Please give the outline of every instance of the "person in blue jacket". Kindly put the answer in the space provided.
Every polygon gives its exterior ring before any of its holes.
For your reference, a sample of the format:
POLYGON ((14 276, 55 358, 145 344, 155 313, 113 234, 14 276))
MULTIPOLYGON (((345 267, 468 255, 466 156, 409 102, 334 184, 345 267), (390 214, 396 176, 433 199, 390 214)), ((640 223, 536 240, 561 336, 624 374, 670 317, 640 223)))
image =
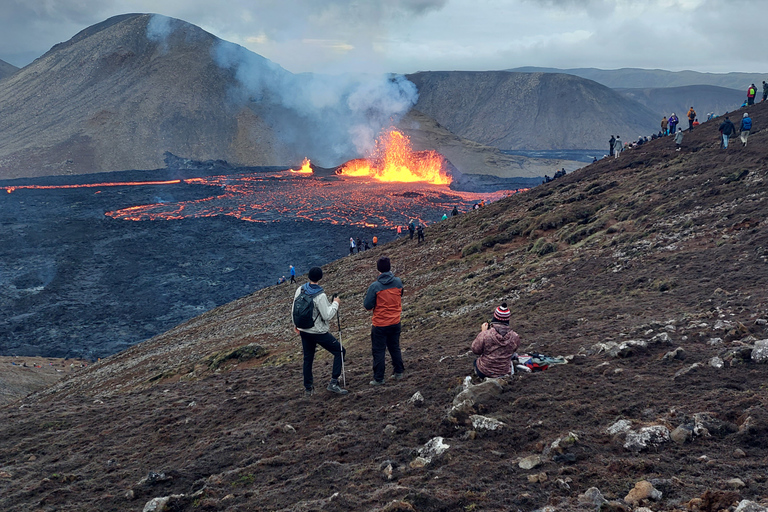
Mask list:
POLYGON ((746 147, 748 138, 752 127, 752 121, 748 114, 749 113, 744 113, 741 121, 740 130, 740 139, 742 142, 744 147, 746 147))

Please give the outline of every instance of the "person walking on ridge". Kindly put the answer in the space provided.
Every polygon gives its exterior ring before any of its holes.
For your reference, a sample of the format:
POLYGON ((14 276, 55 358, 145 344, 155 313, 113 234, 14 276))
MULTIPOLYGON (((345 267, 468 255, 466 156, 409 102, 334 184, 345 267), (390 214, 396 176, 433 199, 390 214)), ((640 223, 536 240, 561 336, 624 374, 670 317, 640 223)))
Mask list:
POLYGON ((748 138, 752 127, 752 119, 750 118, 748 113, 744 113, 741 121, 740 130, 740 138, 743 144, 743 147, 746 147, 748 138))
POLYGON ((723 148, 726 149, 728 148, 728 142, 731 135, 735 133, 736 128, 730 120, 728 116, 726 116, 724 122, 719 126, 719 130, 722 135, 722 140, 723 148))
POLYGON ((418 235, 417 239, 417 243, 421 243, 425 239, 423 225, 419 224, 418 228, 417 229, 417 235, 418 235))
POLYGON ((681 145, 683 140, 683 136, 684 136, 682 128, 678 128, 678 132, 676 133, 674 141, 675 141, 676 147, 676 151, 680 151, 681 149, 681 145))
POLYGON ((408 225, 408 229, 410 234, 410 238, 412 241, 415 231, 415 225, 413 220, 411 220, 408 225))
POLYGON ((753 82, 748 89, 747 94, 747 105, 753 105, 754 103, 755 97, 757 93, 757 89, 754 83, 753 82))
POLYGON ((692 106, 691 106, 687 114, 687 116, 689 124, 689 131, 692 131, 694 125, 693 124, 696 119, 696 113, 692 106))
POLYGON ((345 395, 349 392, 339 386, 338 379, 342 372, 343 358, 346 352, 338 341, 330 332, 329 323, 337 313, 340 303, 339 297, 335 297, 330 301, 318 283, 323 275, 322 268, 313 266, 308 273, 309 282, 297 288, 295 293, 292 307, 294 328, 301 337, 303 353, 303 380, 305 391, 305 397, 310 397, 314 392, 312 368, 317 345, 319 345, 334 356, 331 379, 327 390, 341 395, 345 395), (312 302, 311 314, 314 319, 314 324, 310 327, 301 328, 297 326, 296 309, 296 304, 303 293, 306 297, 301 300, 310 299, 312 302))
POLYGON ((481 325, 481 330, 471 345, 472 352, 479 356, 473 363, 476 374, 481 379, 502 377, 513 373, 512 366, 512 358, 520 344, 520 336, 510 328, 509 324, 511 313, 505 301, 494 310, 493 317, 490 323, 486 322, 481 325))
POLYGON ((356 247, 356 244, 353 237, 350 237, 350 245, 349 247, 350 255, 353 255, 356 247))
POLYGON ((295 277, 296 273, 295 268, 293 265, 290 265, 290 283, 296 283, 295 277))
POLYGON ((368 287, 364 300, 364 308, 369 311, 373 311, 371 335, 373 366, 373 379, 369 385, 378 386, 385 384, 385 357, 388 350, 392 361, 393 371, 392 379, 399 380, 403 378, 404 368, 400 346, 403 285, 400 279, 394 276, 391 270, 391 263, 388 257, 384 256, 379 258, 376 265, 379 275, 376 281, 368 287))

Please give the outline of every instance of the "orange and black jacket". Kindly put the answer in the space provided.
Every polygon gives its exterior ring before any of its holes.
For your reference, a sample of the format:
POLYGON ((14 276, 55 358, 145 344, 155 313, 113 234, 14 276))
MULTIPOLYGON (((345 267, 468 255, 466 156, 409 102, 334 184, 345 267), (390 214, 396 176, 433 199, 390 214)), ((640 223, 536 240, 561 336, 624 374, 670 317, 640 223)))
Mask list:
POLYGON ((384 327, 397 324, 401 321, 401 298, 403 294, 403 286, 401 280, 393 275, 392 272, 385 272, 380 274, 377 280, 369 286, 364 301, 364 306, 366 310, 373 310, 373 315, 372 324, 376 327, 384 327))

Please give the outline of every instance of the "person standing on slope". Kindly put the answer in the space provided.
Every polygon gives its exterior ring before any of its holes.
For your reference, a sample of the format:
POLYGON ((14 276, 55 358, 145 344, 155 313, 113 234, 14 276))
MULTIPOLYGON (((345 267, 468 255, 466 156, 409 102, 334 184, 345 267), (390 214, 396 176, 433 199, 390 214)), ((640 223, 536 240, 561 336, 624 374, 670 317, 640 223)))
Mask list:
POLYGON ((502 377, 512 373, 512 358, 520 344, 520 336, 510 328, 509 324, 511 313, 505 302, 498 307, 494 310, 493 317, 490 323, 486 322, 481 325, 481 330, 471 345, 472 352, 479 356, 473 363, 476 374, 480 379, 502 377))
POLYGON ((741 121, 740 130, 740 138, 743 144, 743 147, 746 147, 748 138, 752 127, 752 121, 748 113, 744 113, 741 121))
POLYGON ((295 268, 293 265, 290 265, 290 283, 296 283, 295 277, 296 273, 295 268))
POLYGON ((696 119, 696 115, 697 115, 693 107, 691 106, 687 114, 687 116, 689 124, 689 131, 692 131, 693 128, 693 124, 696 119))
POLYGON ((413 220, 411 220, 408 225, 408 229, 410 234, 410 238, 412 241, 415 231, 415 225, 413 220))
POLYGON ((666 116, 664 116, 661 122, 661 134, 663 135, 667 135, 668 133, 668 121, 666 116))
POLYGON ((747 94, 747 105, 753 105, 754 103, 755 97, 757 93, 757 89, 754 83, 753 82, 748 89, 747 94))
POLYGON ((684 136, 682 128, 678 128, 678 130, 675 136, 676 151, 680 152, 681 148, 681 145, 683 140, 683 136, 684 136))
POLYGON ((609 155, 613 155, 614 151, 614 147, 616 140, 614 136, 612 134, 611 137, 608 142, 609 142, 609 155))
POLYGON ((668 119, 669 129, 669 134, 673 136, 676 132, 676 128, 679 122, 679 119, 674 112, 668 119))
POLYGON ((339 386, 338 379, 342 372, 343 358, 346 352, 338 341, 330 332, 329 322, 337 314, 340 303, 339 297, 335 297, 330 301, 318 283, 323 275, 322 268, 313 266, 308 273, 309 282, 297 288, 295 293, 292 307, 294 328, 301 336, 303 355, 303 379, 305 390, 305 397, 310 397, 314 392, 312 368, 317 345, 319 345, 334 356, 331 380, 326 390, 345 396, 349 392, 339 386), (311 313, 314 323, 308 327, 301 327, 297 326, 296 305, 301 295, 305 296, 301 300, 310 299, 312 303, 311 313))
POLYGON ((377 260, 377 269, 380 273, 376 281, 368 287, 364 301, 364 308, 369 311, 373 311, 371 334, 373 365, 373 379, 369 385, 376 386, 383 385, 385 381, 385 362, 386 350, 390 354, 394 372, 392 376, 395 380, 402 380, 404 369, 400 344, 403 285, 400 279, 394 276, 391 270, 391 263, 389 257, 383 256, 377 260))
POLYGON ((726 116, 724 122, 719 126, 719 130, 722 135, 723 148, 726 149, 728 148, 728 141, 730 136, 735 133, 736 128, 730 120, 728 116, 726 116))
POLYGON ((353 237, 350 237, 350 243, 349 247, 350 255, 353 255, 356 247, 356 244, 353 237))
POLYGON ((763 91, 762 96, 762 100, 763 102, 767 100, 765 99, 768 99, 768 83, 765 81, 762 82, 763 91))
POLYGON ((621 140, 619 135, 616 135, 616 139, 614 145, 614 157, 618 159, 619 155, 623 149, 623 143, 621 140))

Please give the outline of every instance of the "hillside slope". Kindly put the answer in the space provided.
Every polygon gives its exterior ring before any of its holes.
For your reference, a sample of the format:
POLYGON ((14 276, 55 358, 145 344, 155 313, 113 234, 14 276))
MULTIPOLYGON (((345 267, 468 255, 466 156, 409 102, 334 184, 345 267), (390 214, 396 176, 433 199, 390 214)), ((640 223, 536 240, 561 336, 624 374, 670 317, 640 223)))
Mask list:
POLYGON ((585 149, 603 147, 612 133, 627 134, 650 134, 658 123, 655 114, 641 105, 600 84, 565 74, 489 72, 424 72, 406 76, 418 87, 419 98, 415 108, 428 115, 457 135, 502 149, 585 149))
POLYGON ((19 68, 13 65, 2 60, 0 60, 0 80, 1 80, 15 73, 19 68))
POLYGON ((346 349, 347 397, 332 396, 319 387, 330 374, 330 359, 320 351, 314 365, 318 394, 302 398, 300 345, 288 318, 292 290, 274 286, 204 314, 164 334, 100 362, 2 412, 0 429, 0 507, 4 510, 138 510, 163 496, 169 510, 394 511, 593 511, 609 500, 601 510, 631 510, 644 504, 654 511, 722 511, 745 499, 768 505, 766 466, 768 459, 768 365, 752 361, 753 347, 768 336, 768 231, 764 220, 768 195, 768 107, 758 104, 751 112, 756 125, 748 147, 718 148, 717 123, 706 123, 686 136, 680 153, 667 137, 601 161, 536 188, 429 227, 423 244, 405 239, 326 265, 322 284, 328 293, 341 293, 340 336, 346 349), (369 316, 361 306, 367 285, 376 277, 375 260, 387 253, 405 286, 402 344, 406 379, 371 388, 369 316), (468 345, 500 301, 508 302, 523 352, 566 356, 569 362, 538 373, 518 373, 498 385, 489 382, 456 399, 473 364, 468 345), (449 445, 439 456, 424 447, 449 445))
POLYGON ((719 73, 705 73, 687 70, 674 72, 666 70, 656 69, 626 68, 607 70, 595 68, 578 68, 566 69, 529 66, 507 70, 512 72, 547 73, 565 73, 592 80, 612 88, 654 88, 677 87, 696 85, 709 85, 746 91, 747 87, 753 82, 759 86, 766 78, 766 73, 745 73, 741 72, 719 73))

